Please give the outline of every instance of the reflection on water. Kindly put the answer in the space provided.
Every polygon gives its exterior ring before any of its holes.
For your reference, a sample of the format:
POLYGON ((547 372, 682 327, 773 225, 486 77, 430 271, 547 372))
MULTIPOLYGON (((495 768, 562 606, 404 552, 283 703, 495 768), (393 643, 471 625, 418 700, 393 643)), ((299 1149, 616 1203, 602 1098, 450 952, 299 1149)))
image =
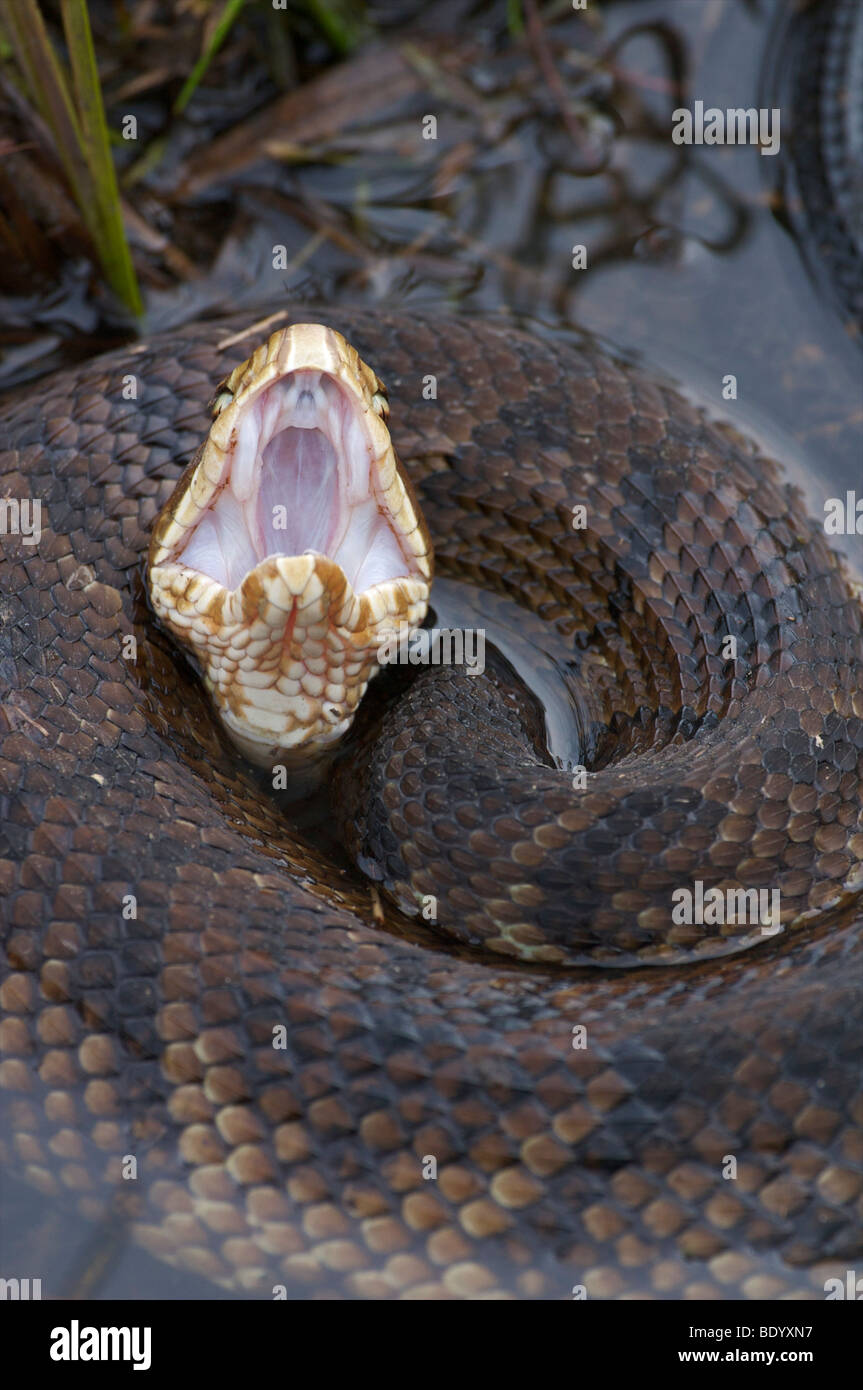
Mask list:
POLYGON ((479 629, 485 633, 485 640, 505 657, 539 701, 544 711, 548 749, 557 766, 568 770, 583 763, 588 736, 582 718, 582 707, 578 691, 578 677, 572 666, 572 642, 566 643, 551 624, 535 622, 517 603, 464 582, 438 577, 434 581, 433 620, 438 627, 479 629))

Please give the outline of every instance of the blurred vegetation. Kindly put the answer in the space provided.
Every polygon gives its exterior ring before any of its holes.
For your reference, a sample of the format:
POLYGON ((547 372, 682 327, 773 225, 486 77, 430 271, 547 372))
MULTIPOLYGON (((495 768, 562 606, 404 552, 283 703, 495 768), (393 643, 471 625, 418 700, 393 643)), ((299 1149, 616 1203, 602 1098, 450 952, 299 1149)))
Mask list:
POLYGON ((54 50, 37 0, 11 0, 3 14, 4 32, 26 92, 52 136, 56 150, 83 221, 89 233, 107 281, 121 303, 136 318, 143 313, 142 300, 125 233, 117 179, 113 161, 86 0, 61 0, 60 10, 68 55, 68 63, 54 50))
MULTIPOLYGON (((6 96, 31 145, 58 161, 95 258, 118 304, 136 320, 143 314, 142 298, 126 231, 135 214, 123 201, 121 190, 152 173, 164 159, 171 135, 168 127, 156 134, 118 180, 114 162, 126 152, 127 136, 108 125, 93 33, 98 13, 104 48, 106 7, 89 0, 7 0, 0 10, 0 55, 6 96)), ((277 85, 288 89, 295 82, 297 62, 290 35, 295 31, 298 43, 315 36, 330 49, 333 58, 344 57, 372 32, 362 0, 279 0, 279 18, 270 0, 178 0, 166 9, 140 0, 119 0, 112 15, 115 42, 122 52, 137 31, 151 32, 176 20, 179 56, 195 42, 199 50, 170 106, 170 117, 181 117, 197 93, 245 7, 254 12, 274 41, 267 60, 277 85)), ((46 266, 43 230, 28 226, 27 197, 16 198, 15 177, 7 171, 5 185, 0 178, 0 238, 16 261, 26 261, 32 249, 34 265, 46 266), (18 203, 11 210, 1 202, 18 203)), ((137 70, 129 86, 145 93, 161 84, 165 73, 176 71, 177 58, 161 67, 152 53, 150 71, 137 70)), ((58 187, 53 198, 57 214, 62 216, 63 193, 58 187)), ((11 142, 16 155, 31 146, 28 140, 11 142)), ((0 133, 0 151, 5 153, 10 141, 0 133)), ((78 241, 73 229, 70 248, 78 241)))

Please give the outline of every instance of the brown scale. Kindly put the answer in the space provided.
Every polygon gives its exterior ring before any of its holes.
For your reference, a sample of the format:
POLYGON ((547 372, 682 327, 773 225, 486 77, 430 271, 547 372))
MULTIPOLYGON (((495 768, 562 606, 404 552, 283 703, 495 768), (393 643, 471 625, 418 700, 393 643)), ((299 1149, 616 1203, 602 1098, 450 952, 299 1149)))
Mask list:
POLYGON ((315 830, 303 831, 227 747, 193 672, 147 613, 141 569, 153 520, 206 432, 212 387, 248 353, 248 340, 219 350, 238 322, 191 327, 58 376, 8 409, 2 428, 3 495, 43 499, 41 544, 5 536, 0 561, 0 792, 5 800, 0 875, 5 952, 0 992, 1 1155, 18 1175, 95 1220, 112 1208, 122 1154, 138 1155, 134 1235, 156 1256, 236 1290, 366 1298, 569 1298, 575 1285, 594 1297, 816 1297, 860 1255, 863 1129, 860 1098, 861 617, 846 576, 773 467, 662 384, 605 356, 464 322, 342 313, 332 319, 389 386, 394 444, 415 478, 442 570, 515 597, 607 673, 592 695, 610 726, 589 791, 576 794, 537 751, 528 700, 489 679, 463 692, 454 669, 422 674, 392 712, 369 716, 379 735, 352 779, 364 848, 392 883, 429 885, 460 944, 394 912, 378 927, 370 887, 315 830), (724 959, 679 958, 741 943, 709 936, 670 942, 667 965, 643 965, 638 952, 664 950, 669 887, 694 879, 781 886, 784 933, 724 959), (555 857, 573 869, 571 955, 593 966, 515 963, 476 944, 501 931, 489 894, 512 900, 525 941, 556 892, 555 857), (716 660, 725 605, 741 622, 737 665, 716 660), (119 398, 128 371, 142 383, 137 406, 119 398), (589 505, 587 532, 569 526, 574 503, 589 505), (438 402, 422 401, 421 377, 438 375, 438 402), (137 637, 137 662, 120 656, 125 634, 137 637), (720 1176, 726 1154, 738 1158, 737 1181, 720 1176), (587 1027, 588 1047, 572 1049, 573 1026, 587 1027), (271 1047, 275 1025, 287 1028, 287 1049, 271 1047), (137 918, 121 916, 127 893, 137 895, 137 918), (423 1179, 423 1156, 437 1159, 437 1179, 423 1179), (595 966, 610 950, 630 968, 595 966), (502 771, 503 746, 522 750, 502 771), (448 768, 444 791, 429 774, 448 768))

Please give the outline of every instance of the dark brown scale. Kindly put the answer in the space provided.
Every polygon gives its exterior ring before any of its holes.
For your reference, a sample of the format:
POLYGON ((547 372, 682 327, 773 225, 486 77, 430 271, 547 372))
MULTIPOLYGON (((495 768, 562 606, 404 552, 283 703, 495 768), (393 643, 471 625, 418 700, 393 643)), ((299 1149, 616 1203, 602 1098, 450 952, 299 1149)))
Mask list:
POLYGON ((770 56, 776 73, 774 100, 782 103, 783 121, 790 114, 791 183, 785 191, 785 217, 798 228, 801 251, 818 278, 830 277, 833 291, 846 314, 849 330, 857 337, 863 328, 863 10, 857 0, 815 0, 809 5, 780 10, 779 31, 770 56))
POLYGON ((593 354, 553 350, 512 337, 508 348, 515 389, 492 422, 419 487, 420 500, 437 543, 438 571, 502 588, 545 618, 551 595, 569 631, 573 662, 584 645, 593 655, 585 721, 606 727, 586 790, 573 792, 571 775, 514 757, 511 738, 502 739, 494 686, 451 666, 431 670, 419 679, 407 699, 371 727, 334 801, 363 864, 414 914, 425 896, 434 896, 441 930, 469 943, 570 964, 713 955, 763 940, 759 926, 672 927, 671 890, 697 877, 709 888, 779 889, 784 923, 831 901, 856 859, 851 847, 860 803, 856 777, 843 782, 844 807, 830 798, 813 806, 805 851, 779 832, 776 809, 856 752, 861 617, 820 528, 809 522, 773 464, 704 419, 676 394, 593 354), (486 828, 499 819, 505 842, 489 863, 486 828), (575 501, 587 506, 587 530, 570 525, 575 501), (645 831, 657 827, 662 844, 645 853, 645 831), (737 642, 736 660, 721 655, 728 636, 737 642), (592 456, 584 453, 586 423, 594 427, 592 456), (474 807, 481 807, 483 830, 474 832, 474 807))
MULTIPOLYGON (((1 1156, 26 1178, 98 1218, 117 1182, 119 1155, 138 1154, 137 1237, 159 1256, 237 1289, 370 1297, 507 1295, 559 1299, 581 1284, 596 1298, 637 1291, 663 1298, 817 1296, 861 1254, 861 914, 859 889, 820 909, 861 858, 861 612, 822 536, 805 522, 775 469, 730 432, 710 426, 674 392, 591 348, 578 351, 464 322, 323 311, 388 384, 395 445, 413 475, 442 569, 512 595, 563 633, 590 666, 588 720, 610 731, 596 753, 604 794, 566 792, 569 811, 586 818, 559 850, 581 896, 571 927, 592 953, 600 936, 633 952, 644 945, 620 891, 667 902, 667 885, 739 874, 759 834, 768 884, 779 874, 784 901, 809 912, 782 936, 725 959, 619 970, 525 966, 373 924, 370 891, 292 827, 256 776, 229 753, 192 672, 147 614, 140 571, 151 524, 206 431, 213 387, 258 339, 217 350, 238 322, 193 327, 57 377, 9 410, 2 427, 2 494, 43 499, 41 544, 6 536, 0 560, 3 844, 0 860, 6 958, 0 988, 1 1156), (717 636, 731 628, 740 638, 737 666, 717 659, 717 636), (137 405, 119 399, 127 371, 142 383, 137 405), (588 531, 571 531, 571 507, 588 503, 588 531), (421 378, 438 375, 438 402, 422 401, 421 378), (125 633, 138 639, 136 663, 120 656, 125 633), (737 1181, 721 1177, 727 1154, 738 1158, 737 1181), (587 1049, 572 1048, 573 1026, 587 1027, 587 1049), (284 1024, 287 1049, 272 1049, 273 1027, 284 1024), (437 1180, 423 1179, 424 1156, 437 1158, 437 1180), (137 895, 137 917, 121 915, 127 893, 137 895)), ((365 813, 369 857, 391 866, 426 839, 427 869, 443 903, 472 888, 456 857, 475 835, 480 872, 504 883, 522 832, 566 815, 557 773, 518 732, 532 705, 483 677, 461 722, 457 672, 424 674, 388 720, 419 715, 430 724, 420 756, 415 725, 385 724, 367 778, 384 796, 365 813), (444 795, 430 793, 433 768, 445 769, 444 795)), ((555 899, 557 865, 544 859, 523 871, 555 899)), ((556 899, 547 926, 557 938, 567 930, 556 899)))

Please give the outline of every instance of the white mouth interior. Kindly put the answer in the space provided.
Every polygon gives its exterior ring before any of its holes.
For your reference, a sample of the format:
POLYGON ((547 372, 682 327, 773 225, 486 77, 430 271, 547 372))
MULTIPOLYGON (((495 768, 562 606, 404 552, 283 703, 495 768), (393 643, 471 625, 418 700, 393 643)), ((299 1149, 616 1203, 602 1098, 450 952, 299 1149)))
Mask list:
POLYGON ((229 457, 227 479, 195 527, 178 560, 234 590, 247 574, 267 557, 318 552, 339 564, 357 594, 387 580, 408 576, 415 570, 400 547, 389 507, 379 493, 372 448, 360 405, 329 375, 310 369, 300 369, 258 392, 242 411, 236 425, 236 445, 229 457))

